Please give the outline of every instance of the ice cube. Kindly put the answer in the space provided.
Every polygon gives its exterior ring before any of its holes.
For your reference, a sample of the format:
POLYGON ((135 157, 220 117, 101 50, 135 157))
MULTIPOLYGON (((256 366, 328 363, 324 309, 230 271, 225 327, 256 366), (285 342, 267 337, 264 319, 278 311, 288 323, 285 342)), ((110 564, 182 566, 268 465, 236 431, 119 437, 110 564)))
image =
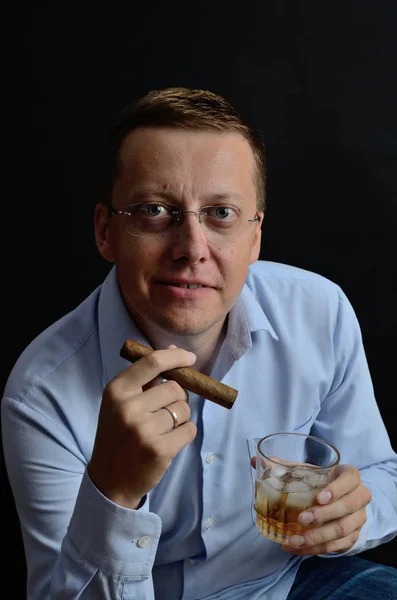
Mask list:
POLYGON ((265 481, 266 485, 271 487, 273 490, 278 491, 283 489, 284 484, 282 480, 281 480, 277 477, 271 476, 265 481))
POLYGON ((271 470, 271 477, 274 478, 280 478, 280 479, 287 473, 287 469, 285 466, 281 465, 272 465, 271 470))
POLYGON ((263 507, 267 506, 267 502, 269 501, 270 505, 279 502, 282 496, 283 482, 276 478, 271 477, 266 480, 257 480, 256 493, 256 503, 259 510, 263 507))
POLYGON ((268 467, 265 467, 262 473, 262 477, 260 477, 264 480, 271 476, 271 466, 266 466, 268 467))
POLYGON ((286 506, 296 507, 302 510, 309 507, 313 505, 314 501, 314 494, 312 486, 305 482, 306 481, 293 480, 286 485, 285 491, 288 492, 288 497, 286 501, 286 506))
POLYGON ((266 496, 265 491, 263 488, 263 481, 258 479, 256 480, 255 491, 255 504, 256 508, 262 515, 266 515, 267 509, 267 500, 266 496))
POLYGON ((310 485, 311 485, 313 489, 319 490, 326 486, 328 482, 328 474, 324 472, 318 472, 314 470, 307 470, 304 476, 304 481, 310 485))
POLYGON ((257 510, 265 517, 271 509, 278 505, 283 494, 283 482, 275 477, 270 477, 266 480, 260 479, 256 479, 256 492, 255 505, 257 510))
POLYGON ((294 468, 292 474, 295 480, 296 479, 305 479, 305 477, 308 471, 308 468, 298 466, 294 468))

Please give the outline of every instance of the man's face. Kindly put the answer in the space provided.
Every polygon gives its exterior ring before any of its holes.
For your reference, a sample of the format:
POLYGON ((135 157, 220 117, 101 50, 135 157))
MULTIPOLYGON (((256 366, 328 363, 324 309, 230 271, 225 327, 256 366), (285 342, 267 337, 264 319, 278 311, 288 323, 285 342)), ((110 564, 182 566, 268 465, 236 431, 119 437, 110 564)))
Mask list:
MULTIPOLYGON (((249 266, 258 259, 260 248, 260 223, 247 223, 242 234, 214 242, 208 241, 196 215, 187 214, 168 237, 139 237, 131 235, 125 229, 125 217, 114 215, 106 222, 107 208, 98 204, 96 211, 96 234, 98 247, 103 257, 115 262, 121 291, 131 316, 146 334, 152 325, 175 335, 187 336, 200 334, 214 327, 221 327, 227 314, 235 302, 243 286, 249 266), (203 286, 193 289, 178 287, 177 283, 197 283, 203 286)), ((142 128, 134 131, 125 139, 120 152, 120 175, 114 186, 112 200, 113 207, 121 211, 133 203, 154 202, 179 206, 182 210, 199 211, 201 207, 211 205, 225 205, 235 207, 240 211, 244 220, 253 219, 257 211, 253 156, 249 144, 241 135, 159 128, 142 128)))

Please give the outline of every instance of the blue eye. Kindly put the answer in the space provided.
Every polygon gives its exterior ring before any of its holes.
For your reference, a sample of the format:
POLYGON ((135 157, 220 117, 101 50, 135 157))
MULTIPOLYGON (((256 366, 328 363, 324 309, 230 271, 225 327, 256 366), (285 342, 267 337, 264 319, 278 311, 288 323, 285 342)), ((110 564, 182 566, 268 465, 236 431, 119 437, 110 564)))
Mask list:
POLYGON ((171 213, 168 207, 160 204, 140 204, 139 207, 139 212, 145 216, 152 217, 169 217, 171 213))
POLYGON ((228 222, 232 222, 238 219, 238 215, 236 211, 232 207, 224 206, 212 206, 203 208, 203 210, 209 217, 218 221, 228 222))

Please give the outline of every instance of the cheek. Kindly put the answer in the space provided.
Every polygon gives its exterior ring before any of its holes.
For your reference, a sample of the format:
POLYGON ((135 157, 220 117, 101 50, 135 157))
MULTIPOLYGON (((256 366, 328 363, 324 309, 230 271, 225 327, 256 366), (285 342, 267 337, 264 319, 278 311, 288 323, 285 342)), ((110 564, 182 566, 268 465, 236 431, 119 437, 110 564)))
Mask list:
POLYGON ((150 270, 150 265, 153 264, 153 254, 149 252, 145 246, 127 238, 122 241, 118 246, 118 250, 116 258, 116 265, 118 274, 122 287, 132 289, 137 286, 138 282, 145 278, 145 272, 150 270))
POLYGON ((118 261, 124 263, 144 267, 150 263, 153 263, 156 259, 157 254, 156 249, 141 240, 137 237, 129 236, 127 237, 123 237, 118 246, 118 261))
POLYGON ((218 261, 218 267, 227 283, 228 287, 233 287, 234 283, 238 288, 244 282, 247 275, 249 263, 250 265, 251 248, 245 247, 242 248, 240 244, 236 242, 225 248, 219 248, 218 261))
POLYGON ((237 241, 230 244, 223 248, 219 248, 219 255, 224 262, 230 265, 237 267, 248 267, 251 255, 252 247, 251 245, 243 245, 237 241))

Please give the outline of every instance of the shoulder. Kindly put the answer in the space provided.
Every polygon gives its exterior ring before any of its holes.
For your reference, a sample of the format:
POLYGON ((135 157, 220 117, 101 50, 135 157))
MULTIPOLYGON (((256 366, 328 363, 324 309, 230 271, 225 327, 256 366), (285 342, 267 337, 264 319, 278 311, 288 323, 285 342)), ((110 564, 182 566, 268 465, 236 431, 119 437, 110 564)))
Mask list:
POLYGON ((71 365, 83 360, 82 355, 90 351, 90 341, 97 338, 97 306, 100 288, 98 288, 72 311, 62 317, 47 328, 41 333, 26 347, 17 360, 8 378, 3 395, 22 401, 30 388, 41 383, 47 379, 54 378, 58 372, 58 377, 67 380, 71 365))
POLYGON ((250 266, 247 278, 247 283, 256 279, 267 281, 292 282, 303 285, 307 283, 311 284, 315 284, 329 288, 338 288, 337 284, 324 276, 315 272, 304 269, 299 267, 273 261, 259 260, 250 266))
POLYGON ((339 285, 324 276, 301 268, 279 263, 258 260, 250 269, 242 295, 246 310, 260 322, 259 315, 265 316, 279 340, 292 347, 303 356, 318 356, 319 353, 332 363, 335 355, 329 354, 330 348, 338 348, 347 355, 362 342, 361 329, 355 311, 346 295, 339 285))
POLYGON ((317 273, 294 266, 270 261, 260 260, 250 266, 246 282, 247 285, 259 299, 261 295, 272 290, 292 294, 296 294, 300 291, 307 291, 315 295, 327 295, 336 300, 344 294, 339 285, 324 276, 317 273))
POLYGON ((336 328, 340 312, 350 312, 354 319, 354 312, 346 295, 338 284, 320 274, 294 266, 268 261, 258 261, 250 267, 246 281, 246 285, 256 302, 270 319, 271 314, 277 321, 281 320, 285 323, 300 322, 303 326, 304 322, 308 328, 317 327, 326 320, 332 328, 336 328))

